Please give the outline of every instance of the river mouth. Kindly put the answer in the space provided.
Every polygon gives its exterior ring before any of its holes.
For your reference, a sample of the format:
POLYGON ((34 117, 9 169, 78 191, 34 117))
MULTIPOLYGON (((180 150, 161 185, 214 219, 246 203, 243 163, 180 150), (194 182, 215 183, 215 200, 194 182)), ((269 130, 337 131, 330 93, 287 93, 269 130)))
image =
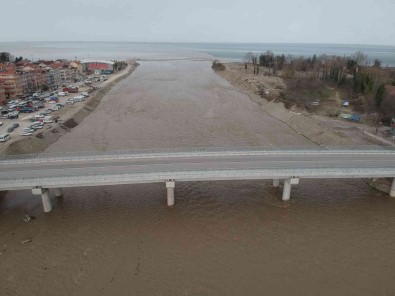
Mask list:
MULTIPOLYGON (((165 183, 75 188, 65 188, 63 198, 58 199, 51 213, 43 214, 40 197, 31 195, 30 191, 9 192, 1 201, 0 232, 0 286, 5 295, 23 294, 58 295, 138 294, 145 295, 276 295, 293 294, 316 295, 328 291, 337 295, 365 295, 388 294, 395 289, 393 278, 395 231, 395 201, 372 189, 360 179, 330 180, 303 180, 293 188, 290 202, 281 202, 281 188, 273 188, 270 181, 176 182, 176 205, 167 208, 165 183), (22 222, 25 212, 36 217, 30 223, 22 222)), ((134 73, 114 87, 102 100, 99 106, 75 128, 48 148, 47 152, 187 147, 262 146, 316 146, 284 124, 262 112, 258 105, 213 73, 208 62, 194 61, 166 61, 162 62, 142 62, 134 73)))

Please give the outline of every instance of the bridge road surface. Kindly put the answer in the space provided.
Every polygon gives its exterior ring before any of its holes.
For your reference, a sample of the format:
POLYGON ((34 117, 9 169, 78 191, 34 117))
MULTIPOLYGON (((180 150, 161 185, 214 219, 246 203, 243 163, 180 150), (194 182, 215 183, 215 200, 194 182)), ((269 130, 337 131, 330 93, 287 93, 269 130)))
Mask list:
POLYGON ((260 151, 236 151, 206 152, 146 154, 134 154, 112 155, 109 151, 105 155, 93 154, 89 157, 76 155, 65 158, 59 158, 40 155, 36 157, 21 159, 0 159, 0 190, 32 189, 34 187, 50 188, 73 187, 139 183, 165 182, 171 179, 180 181, 263 179, 318 178, 358 178, 381 177, 395 177, 395 150, 341 150, 335 151, 317 150, 301 151, 264 150, 260 151))

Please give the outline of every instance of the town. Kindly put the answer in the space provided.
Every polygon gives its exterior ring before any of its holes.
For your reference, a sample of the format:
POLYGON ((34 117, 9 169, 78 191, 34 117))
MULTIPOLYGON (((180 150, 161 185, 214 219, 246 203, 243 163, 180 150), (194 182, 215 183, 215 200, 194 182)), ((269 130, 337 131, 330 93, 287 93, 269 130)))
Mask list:
POLYGON ((34 62, 20 57, 15 59, 10 53, 2 52, 0 56, 0 97, 0 142, 6 142, 11 138, 10 133, 19 128, 21 136, 30 136, 37 130, 42 129, 45 123, 57 122, 59 116, 49 115, 53 112, 58 111, 66 105, 72 105, 78 102, 83 102, 92 92, 100 87, 100 83, 106 81, 108 76, 123 69, 127 66, 126 62, 95 60, 67 61, 69 60, 41 60, 34 62), (27 113, 28 115, 20 118, 21 113, 27 113), (23 122, 15 122, 19 117, 23 122))

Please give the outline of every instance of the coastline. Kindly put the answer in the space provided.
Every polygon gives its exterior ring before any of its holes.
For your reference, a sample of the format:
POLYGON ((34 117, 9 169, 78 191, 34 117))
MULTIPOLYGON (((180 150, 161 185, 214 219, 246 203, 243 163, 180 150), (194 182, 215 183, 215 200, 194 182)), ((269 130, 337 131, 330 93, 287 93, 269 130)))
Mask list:
POLYGON ((127 67, 112 77, 100 88, 91 93, 90 97, 80 106, 72 110, 66 114, 61 114, 58 123, 54 123, 46 130, 42 134, 41 138, 34 136, 28 138, 24 138, 13 142, 0 153, 3 156, 7 156, 21 154, 35 154, 43 152, 48 147, 84 120, 100 103, 103 97, 120 81, 132 74, 139 64, 134 60, 130 60, 127 67))

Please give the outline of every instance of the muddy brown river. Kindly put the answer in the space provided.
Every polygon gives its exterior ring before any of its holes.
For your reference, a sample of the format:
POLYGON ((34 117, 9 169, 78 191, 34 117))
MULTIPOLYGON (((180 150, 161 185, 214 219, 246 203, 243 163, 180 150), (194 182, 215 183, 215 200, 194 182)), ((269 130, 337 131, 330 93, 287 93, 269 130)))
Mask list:
MULTIPOLYGON (((44 215, 39 197, 33 197, 30 191, 9 192, 0 202, 0 295, 395 295, 395 200, 370 188, 362 179, 347 180, 303 180, 292 189, 291 202, 281 202, 281 189, 272 188, 269 181, 247 181, 185 182, 176 184, 176 205, 170 208, 166 206, 165 184, 151 184, 74 188, 65 189, 63 198, 57 200, 53 212, 44 215), (23 222, 24 213, 32 214, 37 218, 27 224, 23 222)), ((316 145, 260 109, 258 105, 213 72, 208 61, 162 61, 158 62, 143 62, 133 74, 113 88, 93 113, 74 129, 48 148, 48 152, 180 147, 316 145)))

